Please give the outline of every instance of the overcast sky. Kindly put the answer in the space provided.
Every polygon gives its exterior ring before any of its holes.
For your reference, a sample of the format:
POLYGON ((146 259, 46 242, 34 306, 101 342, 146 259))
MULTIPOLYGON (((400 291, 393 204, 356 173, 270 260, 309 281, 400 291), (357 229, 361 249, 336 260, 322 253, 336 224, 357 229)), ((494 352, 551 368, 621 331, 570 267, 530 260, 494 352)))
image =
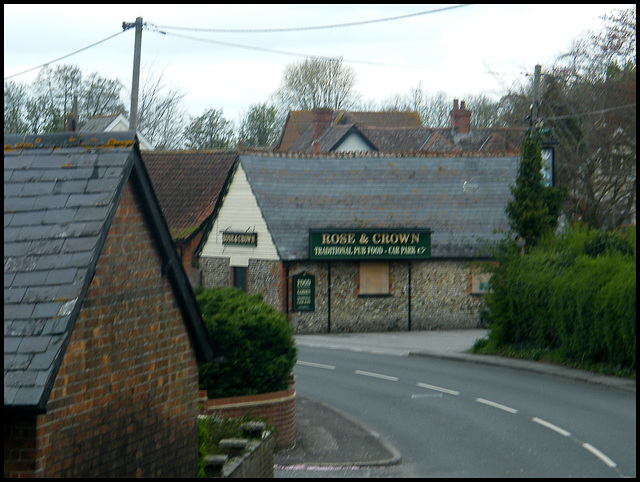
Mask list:
MULTIPOLYGON (((190 115, 197 116, 210 108, 223 109, 225 117, 237 124, 251 105, 266 102, 281 83, 283 69, 288 64, 300 62, 308 55, 341 58, 356 71, 358 91, 364 100, 379 103, 397 93, 407 93, 418 85, 431 92, 443 91, 461 99, 470 94, 499 95, 506 87, 532 73, 535 65, 550 66, 559 54, 568 50, 572 41, 585 31, 603 26, 599 17, 616 9, 628 8, 632 4, 538 5, 471 5, 441 10, 461 4, 363 5, 93 5, 10 5, 4 4, 4 78, 59 58, 122 31, 122 22, 133 22, 139 16, 148 24, 142 35, 142 69, 160 73, 186 92, 185 105, 190 115), (329 26, 349 23, 359 25, 285 32, 206 32, 194 30, 171 30, 167 27, 184 27, 204 29, 255 30, 329 26), (372 22, 411 14, 420 14, 400 19, 372 22), (166 36, 157 32, 166 29, 166 36)), ((131 83, 134 43, 134 28, 111 39, 51 65, 74 64, 85 74, 97 72, 106 77, 121 79, 128 90, 131 83)), ((35 70, 9 79, 29 83, 38 75, 35 70)))

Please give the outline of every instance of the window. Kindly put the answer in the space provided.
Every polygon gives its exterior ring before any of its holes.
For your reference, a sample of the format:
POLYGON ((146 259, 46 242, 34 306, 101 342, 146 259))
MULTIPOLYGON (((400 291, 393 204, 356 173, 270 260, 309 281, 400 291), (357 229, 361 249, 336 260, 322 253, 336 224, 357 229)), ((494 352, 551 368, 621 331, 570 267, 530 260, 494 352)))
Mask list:
POLYGON ((389 295, 389 262, 360 262, 360 295, 389 295))
POLYGON ((490 283, 491 273, 482 271, 480 268, 471 268, 471 282, 470 293, 474 295, 479 295, 484 294, 490 291, 490 283))

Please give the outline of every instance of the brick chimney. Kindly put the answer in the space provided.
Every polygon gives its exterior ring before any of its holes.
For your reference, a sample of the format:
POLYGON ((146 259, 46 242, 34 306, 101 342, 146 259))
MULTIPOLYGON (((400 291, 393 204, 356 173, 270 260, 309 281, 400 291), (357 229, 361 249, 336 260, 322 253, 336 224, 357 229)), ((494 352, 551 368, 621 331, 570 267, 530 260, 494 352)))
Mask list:
POLYGON ((454 103, 453 108, 450 113, 451 125, 455 133, 470 133, 470 123, 471 111, 466 109, 465 101, 460 102, 460 107, 458 107, 458 99, 454 99, 454 103))
POLYGON ((331 124, 333 116, 333 110, 329 108, 317 108, 312 111, 313 113, 313 136, 312 138, 313 152, 317 154, 320 150, 318 140, 331 124))

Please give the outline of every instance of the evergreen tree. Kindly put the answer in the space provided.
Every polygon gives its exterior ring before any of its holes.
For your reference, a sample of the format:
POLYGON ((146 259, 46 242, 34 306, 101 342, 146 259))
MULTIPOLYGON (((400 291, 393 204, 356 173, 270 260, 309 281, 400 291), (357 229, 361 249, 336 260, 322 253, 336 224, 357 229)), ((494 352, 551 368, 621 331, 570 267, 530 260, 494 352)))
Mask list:
POLYGON ((542 182, 542 152, 539 132, 529 132, 521 147, 522 156, 515 185, 510 188, 513 198, 507 205, 506 213, 509 218, 511 229, 526 241, 528 247, 534 246, 542 235, 556 228, 563 203, 566 197, 566 189, 562 187, 552 187, 544 186, 542 182))

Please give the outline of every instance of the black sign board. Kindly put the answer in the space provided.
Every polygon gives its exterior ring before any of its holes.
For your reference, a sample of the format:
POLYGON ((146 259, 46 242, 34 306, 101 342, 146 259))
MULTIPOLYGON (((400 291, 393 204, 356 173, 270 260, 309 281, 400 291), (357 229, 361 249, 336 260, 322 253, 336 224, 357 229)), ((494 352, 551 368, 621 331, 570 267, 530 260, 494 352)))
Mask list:
POLYGON ((300 273, 292 277, 293 301, 293 312, 310 312, 314 311, 315 285, 315 278, 313 275, 306 273, 300 273))
POLYGON ((222 233, 222 244, 225 245, 254 246, 257 246, 257 233, 233 232, 226 231, 222 233))

